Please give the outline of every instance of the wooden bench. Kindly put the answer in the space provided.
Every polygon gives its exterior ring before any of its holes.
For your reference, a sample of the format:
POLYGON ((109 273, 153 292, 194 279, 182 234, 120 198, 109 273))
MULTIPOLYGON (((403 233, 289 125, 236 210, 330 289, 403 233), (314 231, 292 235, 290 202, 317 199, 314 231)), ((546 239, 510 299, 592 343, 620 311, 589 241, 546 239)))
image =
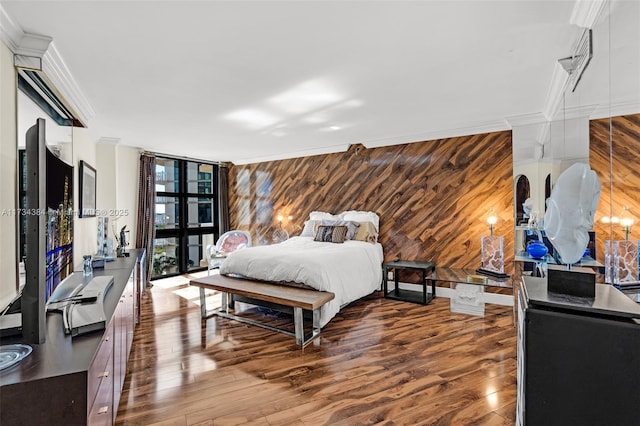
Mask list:
POLYGON ((215 315, 262 327, 273 331, 277 331, 295 337, 297 344, 303 347, 320 334, 319 318, 320 314, 320 308, 335 297, 334 293, 291 287, 246 279, 220 275, 213 275, 189 281, 191 285, 200 287, 201 318, 205 319, 215 315), (293 332, 229 313, 229 307, 230 295, 236 295, 289 307, 293 308, 294 334, 293 332), (207 312, 206 306, 205 289, 221 291, 221 309, 207 312), (313 312, 313 325, 311 333, 304 335, 304 320, 303 309, 313 312))

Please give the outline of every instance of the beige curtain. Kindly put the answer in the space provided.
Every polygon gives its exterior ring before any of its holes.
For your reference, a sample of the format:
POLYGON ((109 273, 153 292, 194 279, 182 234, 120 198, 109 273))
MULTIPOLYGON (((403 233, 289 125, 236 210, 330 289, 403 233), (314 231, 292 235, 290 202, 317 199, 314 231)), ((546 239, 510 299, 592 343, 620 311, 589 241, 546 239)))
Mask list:
POLYGON ((227 166, 221 164, 218 169, 219 203, 219 235, 231 229, 229 211, 229 180, 228 173, 229 171, 227 166))
POLYGON ((146 277, 143 277, 147 286, 150 286, 150 280, 152 268, 153 245, 155 222, 155 170, 156 160, 155 155, 144 153, 140 157, 140 167, 139 184, 138 207, 136 237, 136 248, 142 248, 146 249, 146 277))

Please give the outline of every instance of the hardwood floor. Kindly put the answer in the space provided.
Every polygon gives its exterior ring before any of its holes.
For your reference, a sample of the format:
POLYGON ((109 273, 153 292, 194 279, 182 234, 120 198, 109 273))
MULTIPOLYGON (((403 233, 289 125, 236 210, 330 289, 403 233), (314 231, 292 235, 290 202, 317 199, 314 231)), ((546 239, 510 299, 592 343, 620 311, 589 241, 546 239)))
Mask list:
MULTIPOLYGON (((389 300, 375 294, 347 306, 324 328, 320 337, 301 351, 290 336, 216 317, 206 320, 206 329, 202 329, 197 288, 187 286, 188 278, 178 277, 159 281, 143 296, 142 321, 136 332, 116 424, 165 425, 323 425, 413 424, 430 425, 513 425, 515 416, 516 386, 516 335, 511 306, 487 305, 485 318, 449 313, 449 299, 437 298, 428 306, 389 300)), ((283 324, 291 320, 283 316, 248 308, 244 313, 283 324)), ((219 295, 212 293, 207 302, 208 307, 219 306, 219 295)))

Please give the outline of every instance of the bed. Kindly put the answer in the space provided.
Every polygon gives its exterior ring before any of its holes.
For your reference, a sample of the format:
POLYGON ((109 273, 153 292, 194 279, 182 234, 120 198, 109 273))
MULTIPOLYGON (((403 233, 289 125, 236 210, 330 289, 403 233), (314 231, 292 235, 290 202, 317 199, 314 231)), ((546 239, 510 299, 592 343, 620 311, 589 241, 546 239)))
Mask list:
POLYGON ((382 281, 383 248, 377 241, 378 222, 376 213, 351 211, 329 216, 329 213, 312 212, 301 235, 273 245, 250 247, 231 253, 220 266, 220 274, 245 277, 249 279, 313 289, 333 293, 335 298, 320 308, 319 326, 324 327, 339 311, 342 307, 379 289, 382 281), (347 228, 341 242, 335 235, 347 228))

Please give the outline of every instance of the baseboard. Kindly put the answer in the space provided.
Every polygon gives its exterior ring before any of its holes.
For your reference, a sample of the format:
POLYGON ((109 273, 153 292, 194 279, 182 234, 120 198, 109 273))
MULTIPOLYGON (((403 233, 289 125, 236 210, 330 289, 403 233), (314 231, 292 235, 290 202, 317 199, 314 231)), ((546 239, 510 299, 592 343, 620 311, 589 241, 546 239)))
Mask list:
MULTIPOLYGON (((483 295, 484 303, 496 304, 506 306, 514 306, 514 299, 512 295, 490 293, 485 291, 483 295)), ((455 294, 455 290, 447 287, 436 286, 436 296, 439 297, 450 298, 455 294)), ((415 291, 420 288, 415 284, 399 282, 399 289, 413 290, 415 291)), ((394 284, 391 280, 388 284, 390 290, 394 288, 394 284)), ((428 293, 431 293, 431 286, 427 286, 428 293)))

